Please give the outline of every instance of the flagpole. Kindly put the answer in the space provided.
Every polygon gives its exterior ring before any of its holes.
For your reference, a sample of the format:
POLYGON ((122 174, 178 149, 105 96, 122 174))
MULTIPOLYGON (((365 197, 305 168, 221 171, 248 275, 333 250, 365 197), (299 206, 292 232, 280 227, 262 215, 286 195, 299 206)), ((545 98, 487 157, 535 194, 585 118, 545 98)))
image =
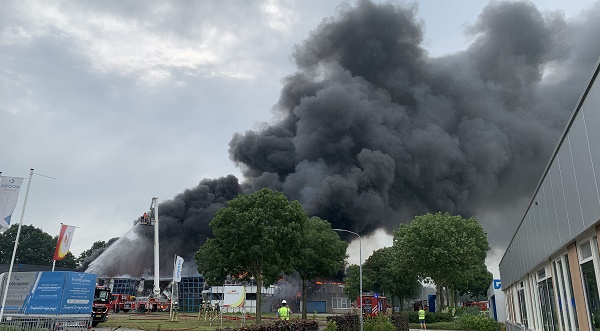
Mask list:
POLYGON ((177 254, 175 254, 174 257, 174 268, 173 272, 171 292, 170 301, 170 317, 174 316, 173 315, 173 296, 175 292, 174 291, 174 286, 176 286, 175 279, 176 268, 177 254))
POLYGON ((0 309, 0 324, 3 318, 5 305, 10 281, 15 258, 21 230, 23 220, 25 212, 25 208, 27 203, 27 200, 33 173, 34 169, 30 169, 30 173, 22 210, 19 223, 15 242, 11 261, 6 280, 6 285, 4 291, 2 302, 2 306, 0 309))
MULTIPOLYGON (((57 245, 55 249, 55 250, 57 249, 59 244, 60 244, 60 238, 62 230, 62 226, 63 224, 61 221, 61 228, 60 228, 58 237, 57 241, 57 245)), ((55 269, 56 259, 53 257, 52 273, 53 271, 54 273, 55 269)), ((56 254, 55 252, 55 254, 54 257, 56 254)))

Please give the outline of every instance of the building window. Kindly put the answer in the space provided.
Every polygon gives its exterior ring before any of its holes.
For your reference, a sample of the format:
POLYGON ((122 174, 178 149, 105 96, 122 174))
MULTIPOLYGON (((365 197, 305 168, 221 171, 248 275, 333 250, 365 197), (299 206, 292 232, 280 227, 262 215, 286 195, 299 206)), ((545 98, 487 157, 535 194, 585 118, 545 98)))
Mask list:
POLYGON ((521 322, 524 326, 528 327, 528 323, 527 312, 525 302, 525 296, 524 289, 522 288, 516 293, 518 294, 518 298, 521 317, 521 322))
POLYGON ((349 299, 347 298, 333 298, 332 301, 332 308, 335 309, 349 309, 351 304, 349 299))
POLYGON ((587 241, 587 242, 581 245, 580 248, 581 256, 580 260, 583 261, 591 257, 592 257, 592 251, 591 246, 589 241, 587 241))

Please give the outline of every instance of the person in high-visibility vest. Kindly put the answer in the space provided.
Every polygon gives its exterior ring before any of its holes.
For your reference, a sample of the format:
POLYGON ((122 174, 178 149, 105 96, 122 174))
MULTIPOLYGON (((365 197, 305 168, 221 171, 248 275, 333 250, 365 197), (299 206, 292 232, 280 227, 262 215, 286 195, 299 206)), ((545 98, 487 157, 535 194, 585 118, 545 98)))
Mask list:
POLYGON ((285 321, 289 320, 290 316, 292 313, 290 309, 291 308, 288 308, 286 300, 282 300, 282 306, 277 310, 276 315, 278 317, 282 320, 286 320, 285 321))
POLYGON ((421 328, 422 331, 426 330, 425 315, 425 311, 422 306, 421 306, 418 312, 418 315, 421 328))

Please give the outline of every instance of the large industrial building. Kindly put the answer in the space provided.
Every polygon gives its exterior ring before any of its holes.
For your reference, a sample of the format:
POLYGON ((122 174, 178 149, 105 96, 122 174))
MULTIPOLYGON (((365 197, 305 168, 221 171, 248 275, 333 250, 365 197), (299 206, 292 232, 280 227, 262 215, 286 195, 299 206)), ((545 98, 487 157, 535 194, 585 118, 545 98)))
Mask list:
POLYGON ((529 206, 500 263, 500 272, 506 303, 507 330, 559 330, 566 331, 577 330, 586 331, 600 328, 600 302, 599 298, 600 270, 600 259, 598 239, 600 232, 600 84, 597 80, 598 64, 591 80, 576 106, 571 118, 542 176, 530 202, 529 206))

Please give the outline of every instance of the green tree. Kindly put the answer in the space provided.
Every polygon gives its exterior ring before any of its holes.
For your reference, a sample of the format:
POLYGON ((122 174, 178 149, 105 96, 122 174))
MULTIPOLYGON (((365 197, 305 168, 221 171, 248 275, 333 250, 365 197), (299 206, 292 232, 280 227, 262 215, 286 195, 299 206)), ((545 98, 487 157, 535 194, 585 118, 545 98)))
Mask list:
POLYGON ((483 263, 479 263, 481 264, 474 265, 470 271, 466 274, 464 278, 460 279, 456 284, 456 289, 460 295, 468 295, 472 298, 483 297, 487 297, 487 291, 489 287, 493 280, 493 274, 487 270, 487 266, 483 263))
POLYGON ((390 246, 389 248, 384 248, 374 251, 371 256, 369 256, 363 265, 363 273, 369 273, 371 278, 371 282, 366 290, 384 294, 390 295, 392 291, 394 279, 392 273, 395 271, 392 269, 394 257, 390 246))
POLYGON ((380 293, 384 293, 393 300, 394 297, 398 297, 402 306, 404 299, 412 297, 417 294, 420 287, 418 280, 418 276, 415 270, 409 265, 403 264, 401 259, 398 258, 395 250, 391 247, 386 247, 381 249, 374 251, 372 255, 366 260, 363 266, 363 272, 367 272, 371 278, 371 282, 368 290, 380 293))
POLYGON ((91 256, 95 251, 108 247, 107 242, 103 241, 97 241, 92 244, 91 248, 85 250, 77 257, 76 262, 78 267, 82 267, 85 259, 91 256))
MULTIPOLYGON (((360 266, 355 264, 348 266, 346 272, 346 276, 344 279, 344 287, 343 291, 353 302, 359 297, 360 291, 360 266)), ((363 282, 363 292, 371 291, 373 282, 372 279, 374 278, 372 269, 365 269, 363 264, 363 276, 362 274, 363 282)))
POLYGON ((291 273, 294 269, 294 258, 298 253, 301 240, 301 228, 307 217, 297 201, 290 202, 283 193, 273 191, 269 189, 263 189, 255 193, 240 196, 228 202, 227 206, 219 210, 209 224, 215 237, 207 240, 205 244, 196 252, 195 257, 199 272, 211 283, 222 283, 227 275, 239 276, 245 279, 254 278, 257 286, 257 307, 256 322, 260 324, 261 314, 260 309, 262 302, 261 289, 275 283, 283 273, 291 273))
POLYGON ((419 281, 419 278, 415 270, 410 266, 403 264, 401 260, 396 258, 394 261, 392 276, 394 278, 392 290, 393 297, 398 297, 400 301, 400 309, 403 310, 404 308, 403 304, 406 299, 413 298, 418 295, 422 285, 419 281))
MULTIPOLYGON (((56 244, 56 239, 42 230, 31 225, 22 225, 17 249, 15 259, 15 264, 27 264, 43 266, 51 266, 53 261, 54 251, 56 244)), ((5 264, 10 264, 12 257, 15 242, 18 229, 18 225, 13 225, 7 229, 4 233, 0 234, 0 263, 5 264)))
POLYGON ((302 281, 302 318, 307 319, 307 313, 305 308, 307 303, 307 282, 317 277, 324 276, 328 276, 342 270, 346 256, 347 243, 341 239, 331 228, 330 223, 317 217, 312 217, 302 224, 302 240, 299 252, 294 258, 295 262, 295 268, 298 272, 302 281))
MULTIPOLYGON (((442 288, 451 289, 452 294, 455 287, 462 279, 467 277, 473 267, 485 262, 485 258, 489 247, 486 234, 480 224, 473 218, 465 219, 460 216, 453 216, 447 213, 439 212, 435 214, 428 214, 416 217, 411 223, 403 225, 394 233, 394 246, 401 261, 406 265, 414 266, 415 270, 420 277, 431 277, 438 288, 438 293, 443 293, 442 288)), ((440 294, 438 308, 443 309, 443 300, 440 294)))

